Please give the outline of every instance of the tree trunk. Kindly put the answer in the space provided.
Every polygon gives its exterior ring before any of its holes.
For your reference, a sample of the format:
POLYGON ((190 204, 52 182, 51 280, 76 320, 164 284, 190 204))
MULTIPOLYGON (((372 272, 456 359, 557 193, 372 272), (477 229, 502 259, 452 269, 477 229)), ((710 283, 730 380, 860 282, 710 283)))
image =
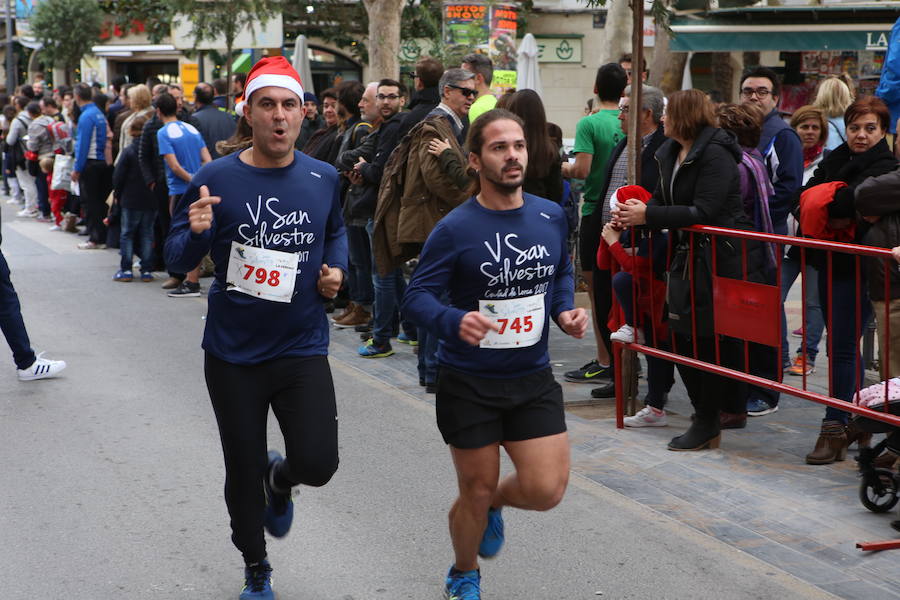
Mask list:
POLYGON ((632 44, 632 10, 629 2, 619 0, 608 3, 607 23, 605 27, 607 38, 605 55, 600 62, 601 65, 611 62, 616 62, 623 54, 631 52, 632 44))
POLYGON ((731 60, 730 53, 726 52, 713 53, 712 60, 712 69, 715 88, 721 92, 725 102, 734 102, 732 81, 734 76, 734 69, 731 60))
POLYGON ((403 0, 364 0, 364 5, 368 13, 369 25, 369 33, 368 48, 371 79, 376 81, 385 78, 398 79, 400 70, 399 59, 400 37, 400 21, 402 13, 403 0))
POLYGON ((680 52, 674 53, 670 51, 670 41, 669 34, 657 26, 653 57, 650 67, 650 71, 648 81, 650 85, 660 88, 666 95, 681 89, 682 80, 684 67, 687 59, 687 53, 680 52))
MULTIPOLYGON (((233 47, 233 37, 226 37, 226 80, 227 84, 226 101, 226 107, 229 111, 233 109, 235 100, 233 91, 232 72, 233 60, 231 56, 233 47)), ((244 115, 238 115, 239 117, 244 115)))

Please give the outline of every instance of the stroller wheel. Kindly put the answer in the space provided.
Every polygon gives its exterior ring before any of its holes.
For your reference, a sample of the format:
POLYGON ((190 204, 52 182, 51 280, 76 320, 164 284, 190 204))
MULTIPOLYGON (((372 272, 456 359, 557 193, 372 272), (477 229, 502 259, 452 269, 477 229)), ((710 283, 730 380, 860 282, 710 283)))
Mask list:
POLYGON ((873 474, 865 477, 861 483, 859 494, 861 503, 870 511, 878 513, 883 513, 892 509, 900 499, 892 471, 885 469, 876 469, 873 474))

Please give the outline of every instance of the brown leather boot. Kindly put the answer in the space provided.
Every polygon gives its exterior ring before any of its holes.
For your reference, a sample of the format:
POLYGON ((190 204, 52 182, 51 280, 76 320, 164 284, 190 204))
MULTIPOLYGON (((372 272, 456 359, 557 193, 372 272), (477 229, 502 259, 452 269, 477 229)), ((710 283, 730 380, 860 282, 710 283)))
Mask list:
POLYGON ((356 310, 356 304, 351 301, 346 306, 341 314, 331 319, 333 323, 338 324, 350 317, 356 310))
POLYGON ((817 465, 830 464, 837 461, 842 461, 846 458, 847 442, 846 427, 838 421, 826 420, 822 422, 821 432, 816 442, 814 450, 806 456, 806 460, 807 464, 817 465))
POLYGON ((861 430, 855 420, 851 420, 846 429, 847 441, 848 446, 856 442, 858 448, 866 448, 870 447, 872 437, 872 433, 861 430))

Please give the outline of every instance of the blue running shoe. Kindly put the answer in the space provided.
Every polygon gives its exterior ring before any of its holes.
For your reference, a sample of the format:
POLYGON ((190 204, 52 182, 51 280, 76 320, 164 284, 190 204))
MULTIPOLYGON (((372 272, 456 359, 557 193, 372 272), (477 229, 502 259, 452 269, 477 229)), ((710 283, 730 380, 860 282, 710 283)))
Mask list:
POLYGON ((289 489, 286 493, 276 492, 272 486, 272 472, 283 460, 281 453, 271 449, 268 453, 268 465, 264 479, 264 484, 266 499, 264 522, 265 529, 273 536, 277 538, 284 537, 289 532, 293 518, 293 503, 289 489))
POLYGON ((488 508, 488 522, 479 547, 479 556, 483 558, 492 558, 498 554, 502 547, 504 542, 504 525, 501 509, 488 508))
POLYGON ((274 600, 275 596, 272 587, 272 582, 271 577, 272 569, 268 560, 264 560, 254 565, 245 567, 245 583, 238 600, 274 600))
POLYGON ((447 575, 445 582, 445 600, 481 600, 480 587, 480 571, 476 570, 465 572, 457 571, 455 567, 451 567, 447 575))
POLYGON ((367 342, 358 348, 358 353, 361 357, 368 358, 381 358, 390 356, 394 354, 394 352, 389 342, 379 346, 374 344, 374 338, 370 338, 367 342))
POLYGON ((398 342, 402 343, 407 344, 414 347, 420 345, 417 339, 412 338, 404 332, 401 332, 397 337, 398 342))

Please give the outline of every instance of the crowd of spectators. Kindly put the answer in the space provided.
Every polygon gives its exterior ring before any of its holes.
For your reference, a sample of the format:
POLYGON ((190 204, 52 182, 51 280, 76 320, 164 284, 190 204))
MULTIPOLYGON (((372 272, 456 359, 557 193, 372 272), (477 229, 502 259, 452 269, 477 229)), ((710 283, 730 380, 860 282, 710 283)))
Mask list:
MULTIPOLYGON (((540 96, 530 89, 493 96, 491 60, 473 53, 449 69, 432 57, 419 60, 410 81, 345 82, 302 98, 306 114, 295 149, 334 166, 342 177, 342 203, 349 244, 349 270, 343 291, 328 307, 335 328, 355 330, 361 335, 360 358, 381 359, 394 355, 393 341, 417 347, 420 385, 434 392, 439 340, 404 320, 399 308, 419 250, 439 220, 478 190, 465 154, 468 123, 496 106, 511 111, 524 121, 529 158, 523 190, 561 204, 570 219, 571 247, 593 308, 595 335, 587 364, 564 375, 567 381, 594 385, 593 398, 613 398, 611 342, 654 342, 658 348, 684 353, 771 380, 813 374, 823 333, 829 333, 835 397, 849 402, 863 382, 858 342, 873 311, 884 349, 888 314, 892 339, 900 334, 900 301, 885 297, 882 267, 834 255, 829 278, 823 254, 750 242, 746 258, 734 249, 742 245, 720 236, 716 241, 716 275, 773 284, 780 271, 783 303, 802 270, 806 322, 792 333, 806 339, 791 355, 784 309, 780 348, 714 335, 710 321, 694 314, 693 331, 674 321, 672 264, 687 241, 679 227, 709 225, 794 236, 821 237, 821 231, 800 227, 815 212, 834 240, 893 247, 900 243, 893 197, 900 173, 888 142, 889 112, 877 97, 857 97, 845 78, 831 77, 821 82, 815 101, 787 116, 779 110, 780 78, 773 70, 760 66, 742 75, 739 103, 713 102, 709 94, 690 89, 668 95, 646 84, 647 68, 633 69, 630 55, 600 67, 570 155, 563 150, 561 128, 548 121, 540 96), (627 186, 627 116, 637 111, 641 172, 638 186, 627 186), (641 106, 630 106, 631 85, 642 85, 641 106)), ((87 237, 77 247, 87 250, 118 246, 121 258, 115 281, 132 282, 136 253, 142 281, 154 281, 154 272, 167 270, 161 253, 174 205, 201 164, 250 146, 249 125, 230 110, 225 80, 197 84, 188 103, 180 86, 152 81, 133 85, 119 78, 106 91, 86 83, 45 89, 42 81, 20 87, 13 96, 0 94, 4 185, 21 218, 34 218, 57 230, 87 237)), ((689 367, 677 367, 696 411, 690 429, 668 444, 673 451, 717 447, 723 429, 744 428, 748 419, 778 411, 779 393, 689 367)), ((816 445, 805 459, 812 465, 842 460, 849 443, 868 444, 868 437, 854 428, 846 411, 828 407, 816 445)), ((666 397, 674 381, 673 363, 647 358, 648 392, 643 410, 625 420, 628 427, 666 426, 666 397)), ((202 263, 188 273, 169 271, 163 286, 171 297, 199 297, 201 276, 212 267, 202 263)), ((900 369, 899 351, 881 373, 886 380, 900 369)), ((892 271, 888 289, 900 288, 900 276, 892 271)), ((243 82, 238 76, 230 90, 239 95, 243 82)))

